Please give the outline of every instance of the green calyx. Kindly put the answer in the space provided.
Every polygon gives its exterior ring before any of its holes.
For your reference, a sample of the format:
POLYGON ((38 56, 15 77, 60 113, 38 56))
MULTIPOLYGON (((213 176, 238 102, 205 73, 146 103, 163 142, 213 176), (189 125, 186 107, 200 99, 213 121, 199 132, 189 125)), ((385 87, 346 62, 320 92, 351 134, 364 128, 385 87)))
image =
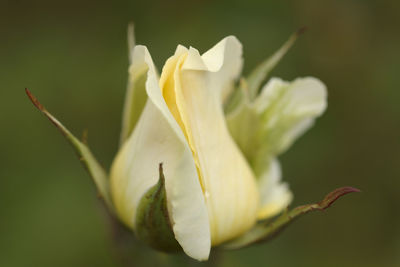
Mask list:
POLYGON ((176 252, 181 251, 181 247, 175 239, 167 208, 167 199, 165 185, 165 178, 163 172, 162 163, 159 164, 159 181, 144 194, 140 201, 137 211, 135 227, 135 232, 138 238, 146 243, 153 248, 165 252, 176 252))

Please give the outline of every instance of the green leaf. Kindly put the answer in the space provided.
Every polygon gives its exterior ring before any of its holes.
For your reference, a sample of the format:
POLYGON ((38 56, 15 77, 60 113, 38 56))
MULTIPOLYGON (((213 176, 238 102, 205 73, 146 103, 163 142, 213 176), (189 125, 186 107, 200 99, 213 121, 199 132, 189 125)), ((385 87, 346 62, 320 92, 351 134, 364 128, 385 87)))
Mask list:
POLYGON ((172 252, 181 251, 181 247, 175 239, 171 224, 167 207, 167 199, 165 185, 165 178, 163 172, 162 164, 160 162, 159 169, 159 179, 157 183, 147 191, 141 199, 137 209, 136 221, 135 226, 135 231, 138 238, 157 250, 168 252, 172 252))
POLYGON ((45 108, 29 90, 25 89, 26 93, 33 104, 57 127, 63 135, 73 147, 79 158, 82 163, 89 173, 93 180, 97 188, 98 192, 100 196, 105 202, 108 207, 113 211, 114 210, 110 195, 109 188, 109 183, 107 174, 95 158, 87 146, 79 140, 52 115, 45 108))
POLYGON ((255 68, 249 75, 246 80, 248 85, 248 92, 250 100, 255 99, 261 87, 261 85, 268 75, 271 70, 275 67, 291 47, 297 39, 299 35, 303 33, 307 29, 303 27, 300 29, 289 38, 279 50, 275 52, 272 56, 268 58, 255 68))
POLYGON ((257 243, 264 242, 274 237, 278 234, 287 226, 296 219, 303 215, 308 213, 312 211, 321 211, 326 209, 332 205, 337 199, 349 193, 360 192, 360 190, 352 187, 343 187, 337 189, 326 195, 324 199, 320 202, 313 204, 304 205, 285 212, 272 222, 262 222, 253 227, 252 229, 243 235, 235 239, 224 244, 223 247, 227 249, 237 249, 253 244, 257 243))

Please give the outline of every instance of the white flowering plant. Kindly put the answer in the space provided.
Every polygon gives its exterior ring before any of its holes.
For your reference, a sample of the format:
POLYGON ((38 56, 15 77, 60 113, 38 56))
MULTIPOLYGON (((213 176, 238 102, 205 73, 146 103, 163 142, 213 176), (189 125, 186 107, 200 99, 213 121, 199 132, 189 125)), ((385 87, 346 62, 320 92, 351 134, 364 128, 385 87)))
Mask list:
POLYGON ((287 184, 281 181, 281 170, 277 157, 288 149, 298 137, 313 125, 316 118, 322 115, 327 105, 327 91, 325 85, 315 77, 298 78, 291 82, 274 77, 264 84, 270 72, 293 44, 299 33, 294 34, 276 53, 263 62, 246 77, 240 77, 243 64, 241 44, 235 36, 226 37, 202 55, 194 48, 179 45, 174 54, 167 60, 159 75, 147 47, 134 44, 133 31, 129 31, 129 55, 130 61, 128 85, 123 112, 120 148, 108 173, 103 169, 90 151, 86 143, 77 138, 40 104, 27 88, 26 91, 31 101, 62 133, 74 148, 93 179, 100 196, 112 214, 135 233, 136 237, 156 249, 167 252, 183 251, 189 256, 200 261, 207 260, 212 246, 234 249, 265 241, 274 236, 297 217, 310 211, 327 209, 339 196, 359 190, 351 187, 340 188, 330 193, 319 203, 306 205, 287 210, 293 196, 287 184))

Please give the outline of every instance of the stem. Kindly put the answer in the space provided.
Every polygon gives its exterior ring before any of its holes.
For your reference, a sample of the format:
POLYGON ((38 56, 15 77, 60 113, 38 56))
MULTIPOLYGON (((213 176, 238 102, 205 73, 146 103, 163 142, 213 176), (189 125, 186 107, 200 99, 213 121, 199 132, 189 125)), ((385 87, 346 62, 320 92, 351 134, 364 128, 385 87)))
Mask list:
POLYGON ((134 234, 132 230, 126 227, 117 219, 105 208, 105 216, 109 222, 110 236, 110 240, 113 245, 113 253, 115 258, 118 263, 118 266, 131 267, 151 266, 152 267, 165 266, 169 266, 170 261, 170 257, 166 254, 158 252, 148 247, 143 243, 136 239, 134 234))
POLYGON ((131 232, 127 229, 114 217, 108 213, 109 222, 110 226, 110 235, 112 239, 112 243, 114 244, 113 249, 114 254, 117 261, 121 266, 132 267, 138 266, 139 262, 132 257, 133 253, 134 255, 136 250, 137 252, 135 241, 133 236, 131 232))

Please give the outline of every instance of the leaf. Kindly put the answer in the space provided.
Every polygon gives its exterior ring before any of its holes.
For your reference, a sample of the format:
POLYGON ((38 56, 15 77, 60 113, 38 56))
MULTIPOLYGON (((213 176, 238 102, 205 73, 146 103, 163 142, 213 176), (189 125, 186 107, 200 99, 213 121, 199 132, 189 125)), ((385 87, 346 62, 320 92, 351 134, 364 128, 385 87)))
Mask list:
POLYGON ((175 238, 172 228, 167 207, 167 199, 165 185, 165 179, 162 166, 162 162, 159 165, 159 181, 145 193, 141 199, 137 209, 135 232, 139 239, 156 249, 167 252, 172 252, 181 251, 181 248, 175 238))
POLYGON ((320 202, 313 204, 304 205, 293 209, 291 211, 285 212, 272 222, 269 221, 260 223, 255 226, 249 231, 243 235, 235 239, 224 244, 222 248, 231 249, 237 249, 253 244, 257 243, 264 242, 274 237, 278 234, 287 226, 296 219, 303 215, 316 210, 322 211, 328 208, 339 198, 349 193, 360 192, 360 190, 356 188, 350 187, 343 187, 337 189, 326 195, 324 199, 320 202))
POLYGON ((82 163, 89 173, 93 180, 96 186, 100 196, 105 202, 110 209, 110 210, 114 210, 110 195, 109 188, 108 176, 104 170, 95 158, 87 146, 79 140, 49 112, 45 108, 30 91, 26 88, 25 90, 27 95, 33 104, 57 127, 63 135, 73 147, 79 158, 82 163))
POLYGON ((247 78, 248 92, 250 100, 255 99, 260 89, 262 83, 266 78, 269 73, 279 62, 291 47, 297 39, 299 35, 301 35, 306 29, 305 27, 301 28, 289 38, 279 50, 275 52, 272 56, 268 58, 259 65, 251 72, 247 78))

